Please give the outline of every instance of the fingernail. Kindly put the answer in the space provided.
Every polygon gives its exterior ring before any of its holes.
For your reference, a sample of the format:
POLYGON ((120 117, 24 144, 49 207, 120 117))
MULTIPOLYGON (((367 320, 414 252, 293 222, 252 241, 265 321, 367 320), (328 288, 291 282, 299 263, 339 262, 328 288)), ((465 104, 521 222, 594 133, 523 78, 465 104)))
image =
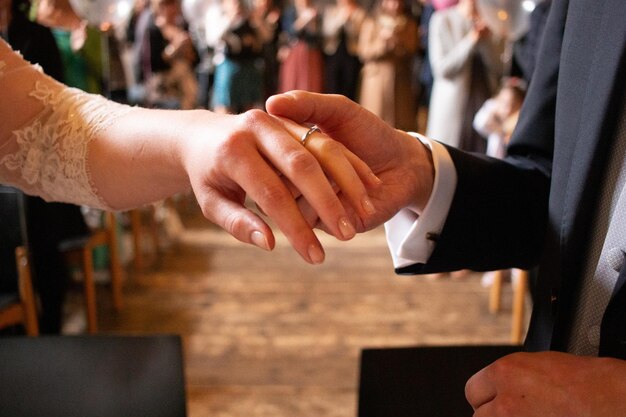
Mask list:
POLYGON ((376 212, 376 208, 375 207, 367 195, 362 200, 362 206, 365 211, 368 215, 372 215, 376 212))
POLYGON ((339 220, 338 225, 341 233, 343 237, 343 238, 348 239, 352 238, 356 233, 356 231, 354 227, 350 221, 345 217, 343 217, 339 220))
POLYGON ((258 231, 253 231, 251 234, 251 240, 254 245, 260 248, 268 251, 270 250, 268 242, 265 235, 262 232, 258 231))
POLYGON ((324 254, 323 250, 319 246, 315 244, 311 244, 308 249, 308 254, 310 259, 313 264, 321 264, 324 260, 324 254))

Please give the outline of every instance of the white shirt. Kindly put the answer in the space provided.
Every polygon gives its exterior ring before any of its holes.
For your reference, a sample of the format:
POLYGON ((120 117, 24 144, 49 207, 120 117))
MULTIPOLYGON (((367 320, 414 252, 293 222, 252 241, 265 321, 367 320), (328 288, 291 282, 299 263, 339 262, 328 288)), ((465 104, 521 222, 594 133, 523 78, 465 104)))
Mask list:
POLYGON ((444 146, 421 135, 408 132, 418 139, 431 150, 434 166, 435 174, 432 194, 420 216, 415 209, 408 207, 401 210, 385 224, 386 235, 393 262, 395 269, 418 263, 426 263, 435 248, 435 241, 427 236, 439 235, 443 229, 453 198, 457 182, 457 173, 451 158, 447 150, 444 146))

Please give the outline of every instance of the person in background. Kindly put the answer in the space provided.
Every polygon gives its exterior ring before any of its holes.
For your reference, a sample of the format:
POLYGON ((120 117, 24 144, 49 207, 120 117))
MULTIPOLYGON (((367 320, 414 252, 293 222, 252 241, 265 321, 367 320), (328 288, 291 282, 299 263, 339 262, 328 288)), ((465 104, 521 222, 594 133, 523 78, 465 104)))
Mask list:
POLYGON ((129 56, 129 79, 130 83, 128 91, 128 101, 133 104, 143 104, 145 101, 145 77, 146 73, 149 69, 149 65, 145 65, 144 60, 145 47, 148 41, 144 37, 148 30, 148 27, 152 19, 152 14, 149 0, 137 0, 134 4, 131 14, 126 27, 125 41, 129 56))
POLYGON ((436 10, 442 10, 456 5, 459 1, 460 0, 431 0, 431 2, 433 6, 436 10))
POLYGON ((197 55, 190 37, 187 31, 187 26, 182 16, 179 0, 151 0, 148 8, 139 14, 135 27, 135 41, 138 46, 137 54, 140 62, 138 80, 144 84, 144 106, 160 108, 174 108, 191 109, 196 107, 197 91, 197 82, 193 68, 197 62, 197 55))
POLYGON ((264 101, 278 91, 278 84, 279 64, 278 60, 279 32, 281 21, 281 9, 271 0, 254 0, 253 7, 250 16, 252 26, 256 29, 260 37, 262 44, 262 51, 261 56, 257 61, 257 67, 260 68, 263 75, 263 95, 264 101))
POLYGON ((158 84, 155 89, 165 89, 165 95, 171 95, 176 97, 179 108, 185 110, 195 108, 198 88, 194 68, 198 61, 198 56, 196 52, 182 15, 180 0, 151 0, 151 6, 154 12, 154 22, 162 37, 164 45, 161 55, 162 59, 169 67, 162 75, 162 79, 154 78, 158 84))
POLYGON ((311 0, 293 0, 293 4, 289 6, 284 10, 282 22, 281 43, 278 54, 279 62, 281 62, 279 78, 279 91, 284 92, 296 89, 317 92, 323 92, 323 62, 321 48, 321 17, 311 0))
POLYGON ((220 21, 223 26, 221 35, 217 44, 215 61, 216 65, 212 102, 212 109, 219 113, 237 113, 261 106, 262 96, 262 76, 256 65, 256 59, 260 56, 262 46, 261 39, 257 31, 251 24, 248 12, 242 0, 222 0, 223 10, 223 15, 220 21))
POLYGON ((472 120, 479 107, 493 94, 502 73, 502 64, 500 60, 501 42, 492 35, 478 14, 475 0, 461 0, 457 5, 436 11, 431 18, 429 26, 429 57, 434 80, 430 101, 426 135, 464 150, 481 152, 485 151, 485 141, 472 129, 472 120))
MULTIPOLYGON (((428 49, 428 36, 430 19, 435 10, 434 6, 430 0, 421 0, 423 7, 420 15, 419 30, 421 61, 417 71, 419 83, 419 87, 418 106, 427 110, 429 105, 433 81, 433 78, 428 49)), ((420 132, 424 132, 426 127, 426 123, 422 126, 418 126, 420 132)))
POLYGON ((357 89, 361 64, 358 54, 358 41, 363 22, 366 16, 365 10, 360 6, 356 0, 339 0, 334 4, 329 6, 324 10, 322 27, 323 39, 325 92, 330 93, 342 94, 355 101, 357 100, 357 89))
POLYGON ((473 125, 477 132, 483 136, 487 141, 486 155, 494 157, 504 159, 506 155, 506 149, 507 145, 519 118, 519 112, 522 106, 524 100, 526 88, 525 82, 519 78, 515 77, 511 77, 504 80, 500 89, 496 95, 486 101, 476 114, 474 118, 473 125))
POLYGON ((380 0, 377 8, 373 15, 367 18, 363 24, 358 46, 359 56, 363 63, 359 101, 361 105, 383 119, 391 126, 407 130, 414 130, 416 123, 416 109, 411 86, 412 62, 413 56, 417 49, 419 39, 417 25, 406 11, 403 0, 380 0))

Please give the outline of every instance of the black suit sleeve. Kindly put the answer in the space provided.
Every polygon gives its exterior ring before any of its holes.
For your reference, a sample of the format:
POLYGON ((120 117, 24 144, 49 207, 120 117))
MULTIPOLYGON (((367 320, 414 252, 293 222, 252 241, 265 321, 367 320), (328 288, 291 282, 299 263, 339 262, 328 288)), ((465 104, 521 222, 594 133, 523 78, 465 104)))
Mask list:
POLYGON ((401 274, 429 273, 467 268, 479 271, 516 267, 529 268, 539 263, 546 232, 549 206, 550 182, 553 158, 555 115, 560 53, 568 5, 567 0, 553 3, 538 57, 537 68, 512 139, 507 160, 502 161, 483 156, 465 153, 453 148, 448 149, 458 174, 458 183, 449 214, 434 251, 427 264, 417 264, 395 270, 401 274))

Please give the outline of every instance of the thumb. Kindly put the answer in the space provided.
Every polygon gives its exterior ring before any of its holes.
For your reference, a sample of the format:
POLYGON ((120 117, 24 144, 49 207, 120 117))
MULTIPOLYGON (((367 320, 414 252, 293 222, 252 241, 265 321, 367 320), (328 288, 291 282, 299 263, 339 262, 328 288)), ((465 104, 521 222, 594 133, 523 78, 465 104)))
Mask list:
POLYGON ((266 101, 266 109, 270 114, 287 118, 301 124, 306 123, 311 123, 316 124, 326 131, 333 131, 346 128, 353 123, 358 124, 359 115, 363 109, 357 104, 346 97, 341 95, 325 94, 313 93, 305 91, 291 91, 286 93, 272 96, 266 101))
POLYGON ((266 105, 267 111, 271 114, 289 119, 300 124, 315 124, 320 127, 323 132, 335 140, 339 141, 374 170, 378 169, 387 165, 389 161, 399 156, 398 152, 401 148, 398 139, 404 136, 371 112, 344 96, 339 95, 321 94, 302 91, 292 91, 286 93, 273 96, 268 99, 266 105))

